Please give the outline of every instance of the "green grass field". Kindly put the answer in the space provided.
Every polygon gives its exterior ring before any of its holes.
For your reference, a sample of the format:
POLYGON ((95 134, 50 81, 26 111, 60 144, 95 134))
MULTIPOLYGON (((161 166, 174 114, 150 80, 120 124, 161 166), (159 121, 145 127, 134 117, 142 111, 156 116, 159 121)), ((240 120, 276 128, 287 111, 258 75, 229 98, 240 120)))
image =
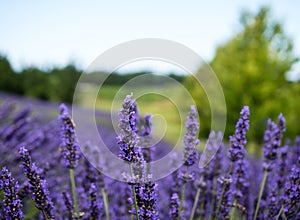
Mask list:
POLYGON ((124 99, 126 95, 133 93, 133 97, 137 100, 139 112, 141 116, 147 113, 151 113, 153 116, 153 135, 160 138, 164 138, 168 141, 173 142, 177 142, 180 135, 181 129, 184 129, 184 124, 186 120, 186 117, 189 111, 189 106, 193 103, 188 103, 188 99, 185 98, 185 94, 175 86, 168 86, 166 85, 162 87, 153 87, 141 86, 133 88, 122 88, 120 91, 118 86, 102 86, 98 94, 96 102, 93 99, 93 94, 97 92, 98 88, 94 86, 87 87, 81 92, 77 102, 84 107, 93 107, 94 102, 96 109, 108 112, 117 112, 121 107, 124 99), (173 98, 169 99, 167 94, 173 94, 173 98), (180 112, 182 113, 180 118, 180 112))

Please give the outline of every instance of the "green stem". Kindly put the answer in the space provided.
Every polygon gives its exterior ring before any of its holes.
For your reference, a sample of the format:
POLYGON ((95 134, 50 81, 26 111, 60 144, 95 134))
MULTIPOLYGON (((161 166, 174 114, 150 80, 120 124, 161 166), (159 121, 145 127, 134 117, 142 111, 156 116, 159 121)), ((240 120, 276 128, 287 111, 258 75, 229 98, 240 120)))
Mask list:
POLYGON ((183 208, 183 204, 184 200, 186 187, 186 183, 184 183, 183 186, 181 196, 181 198, 179 210, 178 220, 182 219, 181 218, 180 214, 183 208))
POLYGON ((258 201, 256 207, 254 218, 254 220, 258 219, 257 218, 258 213, 261 199, 265 186, 268 173, 268 171, 264 171, 264 174, 260 190, 258 198, 258 201))
POLYGON ((74 173, 74 169, 69 169, 70 171, 71 189, 72 188, 73 201, 75 209, 76 214, 78 218, 80 217, 78 204, 77 200, 76 191, 76 187, 74 173))
POLYGON ((135 188, 133 184, 132 187, 132 188, 134 200, 134 205, 136 213, 137 219, 138 220, 139 220, 138 209, 137 201, 136 197, 135 188))
POLYGON ((279 220, 280 217, 284 207, 284 205, 282 205, 280 210, 276 218, 276 220, 279 220))
POLYGON ((194 202, 191 215, 190 218, 190 220, 193 220, 194 218, 194 216, 198 202, 200 195, 201 190, 199 186, 199 188, 197 190, 196 196, 194 202))
POLYGON ((105 210, 107 220, 110 220, 110 216, 108 202, 107 195, 105 190, 103 186, 101 189, 101 194, 102 192, 103 199, 105 210))
MULTIPOLYGON (((236 213, 235 212, 236 208, 234 207, 232 207, 230 213, 230 220, 234 220, 235 219, 235 215, 236 213)), ((237 200, 236 202, 236 198, 235 197, 233 205, 234 204, 236 204, 237 200)))
POLYGON ((47 215, 46 215, 44 210, 42 210, 43 215, 45 219, 45 220, 49 220, 48 219, 47 215))
POLYGON ((224 196, 225 191, 225 187, 222 187, 222 191, 218 204, 217 209, 215 214, 214 219, 217 219, 218 214, 221 206, 222 200, 224 196))
MULTIPOLYGON (((132 191, 134 200, 134 204, 136 215, 136 219, 139 220, 138 209, 137 201, 136 196, 135 188, 133 184, 132 186, 132 191)), ((130 165, 130 173, 132 178, 133 176, 132 177, 133 174, 132 169, 132 165, 130 165)))
POLYGON ((210 215, 209 220, 212 220, 213 218, 213 214, 215 199, 215 195, 212 199, 211 207, 210 211, 210 215))
MULTIPOLYGON (((183 205, 185 197, 186 184, 185 180, 182 187, 181 198, 179 209, 179 211, 178 220, 182 219, 181 218, 181 215, 180 214, 183 208, 183 205)), ((188 166, 186 166, 186 175, 188 175, 188 166)))

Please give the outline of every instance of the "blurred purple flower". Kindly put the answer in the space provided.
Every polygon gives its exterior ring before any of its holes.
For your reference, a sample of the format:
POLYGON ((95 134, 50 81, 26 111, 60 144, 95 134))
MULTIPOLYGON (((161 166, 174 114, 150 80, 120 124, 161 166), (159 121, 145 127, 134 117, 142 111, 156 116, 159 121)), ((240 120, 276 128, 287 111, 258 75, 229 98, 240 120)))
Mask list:
POLYGON ((230 135, 229 155, 230 160, 233 161, 233 162, 244 158, 245 152, 244 146, 245 146, 247 142, 246 138, 246 134, 249 129, 249 119, 250 113, 249 108, 248 106, 244 106, 240 113, 240 117, 236 125, 235 135, 231 136, 230 135))
POLYGON ((173 193, 171 196, 170 202, 169 219, 172 220, 178 220, 179 213, 179 209, 180 203, 179 197, 177 193, 173 193))
POLYGON ((295 164, 292 168, 291 173, 288 180, 285 184, 283 198, 284 207, 283 212, 288 219, 296 219, 296 217, 299 211, 300 197, 300 158, 299 156, 297 164, 295 164))
POLYGON ((5 102, 1 105, 0 106, 0 121, 1 121, 9 117, 13 111, 15 107, 15 105, 14 104, 7 101, 5 102))
POLYGON ((263 166, 265 170, 270 171, 274 168, 274 164, 278 156, 278 148, 280 147, 283 134, 285 131, 285 119, 281 113, 278 117, 278 123, 277 125, 269 119, 267 123, 267 128, 264 134, 264 145, 263 149, 264 153, 264 162, 263 166))
POLYGON ((62 193, 64 203, 67 211, 68 213, 68 218, 71 219, 76 219, 75 213, 74 211, 74 207, 71 199, 69 193, 65 192, 62 193))
POLYGON ((277 184, 278 190, 282 189, 284 186, 285 181, 286 183, 286 177, 287 179, 286 173, 289 167, 288 154, 290 145, 290 141, 291 140, 287 139, 285 144, 280 150, 280 161, 279 159, 276 168, 277 175, 276 176, 277 180, 277 184))
POLYGON ((26 107, 18 111, 15 115, 13 121, 13 123, 15 123, 22 119, 28 118, 32 111, 32 110, 31 106, 27 106, 29 107, 26 107))
POLYGON ((292 164, 296 164, 299 156, 300 156, 300 136, 296 136, 294 142, 292 154, 290 159, 291 159, 290 163, 292 164))
POLYGON ((100 203, 99 196, 97 194, 98 190, 96 185, 95 183, 91 183, 89 191, 90 201, 90 208, 89 219, 93 220, 100 219, 101 219, 102 211, 102 204, 100 203))
POLYGON ((184 153, 184 165, 187 166, 191 166, 195 163, 197 155, 197 150, 195 150, 195 147, 199 145, 200 141, 197 137, 197 136, 199 129, 199 124, 197 119, 198 115, 198 114, 197 110, 195 106, 191 106, 191 108, 189 114, 187 118, 187 121, 185 125, 186 129, 186 133, 184 137, 183 136, 184 149, 183 147, 184 153))
POLYGON ((142 127, 141 136, 147 136, 151 135, 151 123, 152 115, 150 114, 146 114, 144 117, 145 126, 144 124, 142 127))
MULTIPOLYGON (((143 157, 146 163, 148 163, 152 161, 153 157, 153 146, 151 149, 151 142, 150 144, 151 134, 151 123, 152 115, 150 114, 146 114, 144 118, 144 120, 145 124, 142 127, 141 131, 140 144, 142 148, 142 151, 143 157)), ((149 168, 147 172, 149 173, 149 168)))

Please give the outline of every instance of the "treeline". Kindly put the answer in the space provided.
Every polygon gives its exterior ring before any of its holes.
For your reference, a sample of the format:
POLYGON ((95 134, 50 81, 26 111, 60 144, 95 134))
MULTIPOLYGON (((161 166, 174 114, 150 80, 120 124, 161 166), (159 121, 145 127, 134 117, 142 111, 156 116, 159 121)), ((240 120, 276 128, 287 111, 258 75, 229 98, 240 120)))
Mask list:
POLYGON ((68 102, 71 102, 73 98, 73 93, 77 82, 80 76, 80 71, 75 68, 72 64, 62 68, 54 68, 48 71, 45 71, 34 67, 26 68, 19 72, 15 72, 6 57, 2 56, 0 58, 0 90, 45 100, 68 102))
MULTIPOLYGON (((120 87, 126 84, 130 80, 143 75, 146 74, 150 74, 151 76, 151 85, 161 86, 165 84, 171 82, 166 78, 165 78, 161 75, 157 75, 152 73, 148 71, 140 71, 142 72, 125 73, 119 74, 121 73, 115 73, 109 74, 101 72, 96 72, 87 74, 88 76, 81 79, 80 81, 86 83, 98 85, 100 81, 101 82, 105 82, 102 84, 105 86, 116 86, 120 87)), ((183 83, 186 77, 184 75, 180 75, 172 73, 169 74, 165 76, 169 77, 179 82, 179 83, 183 83)), ((149 78, 142 78, 142 77, 138 79, 139 84, 136 84, 136 86, 143 86, 148 85, 149 87, 149 78)))
MULTIPOLYGON (((61 68, 53 68, 49 70, 44 70, 34 67, 25 68, 19 72, 16 72, 12 67, 8 59, 4 56, 0 54, 0 90, 8 92, 32 97, 45 100, 71 103, 73 100, 73 95, 78 81, 82 73, 83 72, 72 65, 71 64, 61 68)), ((142 72, 122 74, 115 73, 109 74, 102 72, 98 72, 94 73, 89 73, 89 77, 84 78, 90 80, 86 83, 96 83, 105 78, 105 85, 121 86, 131 79, 143 74, 152 74, 149 72, 142 72)), ((180 82, 184 82, 184 76, 173 74, 169 74, 170 77, 180 82)), ((157 85, 161 82, 157 79, 157 85)), ((156 79, 154 75, 153 79, 156 79)))

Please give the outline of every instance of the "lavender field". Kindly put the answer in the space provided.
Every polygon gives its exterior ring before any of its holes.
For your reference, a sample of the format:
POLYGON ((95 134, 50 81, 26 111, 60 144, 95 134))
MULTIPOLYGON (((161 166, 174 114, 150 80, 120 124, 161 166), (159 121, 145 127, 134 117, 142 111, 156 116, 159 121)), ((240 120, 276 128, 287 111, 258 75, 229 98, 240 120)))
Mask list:
MULTIPOLYGON (((44 102, 0 93, 0 165, 1 169, 0 182, 0 219, 149 219, 300 219, 300 137, 285 137, 286 128, 284 116, 278 112, 278 119, 268 119, 263 137, 263 153, 261 158, 257 158, 247 153, 247 131, 252 128, 249 125, 251 106, 241 106, 241 112, 235 114, 236 126, 230 137, 224 137, 229 143, 217 144, 220 133, 213 130, 206 142, 206 150, 217 152, 206 166, 199 168, 199 158, 203 153, 198 150, 199 143, 198 136, 199 125, 197 109, 192 106, 187 117, 181 151, 173 154, 169 165, 181 163, 180 169, 171 170, 169 175, 160 179, 153 178, 155 173, 150 163, 164 157, 172 151, 172 145, 164 141, 153 142, 152 132, 151 115, 141 116, 138 110, 138 104, 131 95, 125 98, 119 112, 119 129, 116 133, 110 123, 111 119, 108 113, 98 111, 95 115, 98 130, 105 144, 117 158, 130 166, 130 170, 123 172, 117 180, 106 175, 104 171, 120 172, 112 161, 106 160, 107 156, 99 153, 96 146, 91 146, 92 142, 82 143, 77 140, 76 127, 71 117, 71 107, 63 104, 44 102)), ((87 109, 80 109, 83 117, 91 112, 87 109)), ((84 131, 89 135, 89 126, 84 131)))

